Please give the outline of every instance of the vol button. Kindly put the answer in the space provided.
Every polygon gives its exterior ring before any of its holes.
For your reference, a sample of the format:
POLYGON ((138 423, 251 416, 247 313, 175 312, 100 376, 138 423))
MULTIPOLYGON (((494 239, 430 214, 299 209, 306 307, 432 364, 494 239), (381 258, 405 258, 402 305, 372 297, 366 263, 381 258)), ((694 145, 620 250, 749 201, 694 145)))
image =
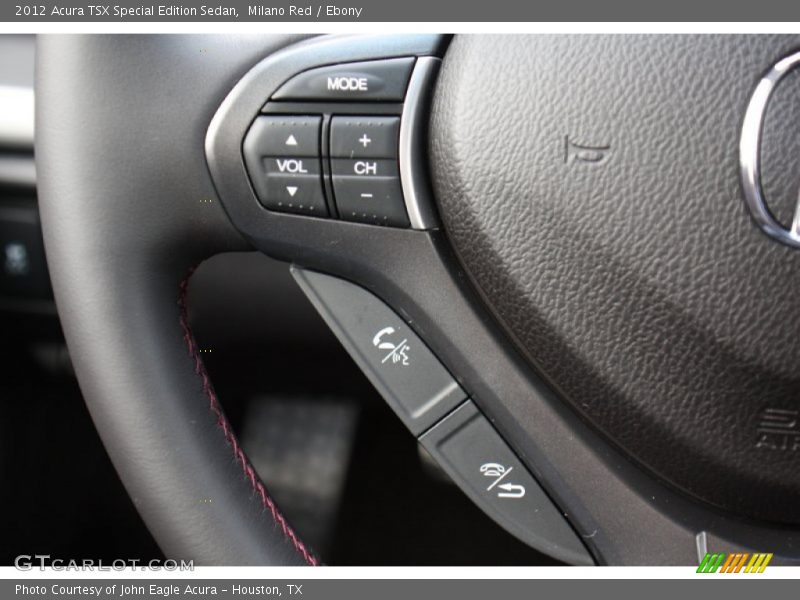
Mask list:
POLYGON ((276 161, 279 172, 290 173, 307 174, 308 170, 304 166, 302 160, 292 159, 277 159, 276 161))
POLYGON ((265 197, 263 203, 274 210, 318 215, 327 216, 327 209, 322 188, 320 163, 318 159, 312 158, 277 157, 268 157, 263 160, 266 180, 265 197))
POLYGON ((258 117, 254 122, 245 138, 244 147, 245 158, 257 158, 268 156, 317 157, 320 153, 320 141, 321 116, 293 116, 271 115, 258 117))
POLYGON ((267 158, 265 161, 267 174, 306 175, 312 174, 317 175, 320 173, 319 166, 319 161, 315 159, 289 158, 267 158))
POLYGON ((297 175, 267 174, 266 179, 266 192, 262 202, 266 207, 274 210, 323 216, 327 216, 327 209, 323 194, 319 175, 297 175))

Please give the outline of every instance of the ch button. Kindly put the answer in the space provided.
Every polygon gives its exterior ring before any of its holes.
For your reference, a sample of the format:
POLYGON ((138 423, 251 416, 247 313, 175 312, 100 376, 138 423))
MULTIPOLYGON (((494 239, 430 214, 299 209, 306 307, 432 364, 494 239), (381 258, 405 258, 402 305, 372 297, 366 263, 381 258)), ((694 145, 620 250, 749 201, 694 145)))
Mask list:
POLYGON ((330 155, 335 158, 368 158, 397 159, 398 153, 400 117, 384 117, 334 116, 331 121, 330 155))
POLYGON ((400 120, 396 117, 337 116, 332 119, 330 146, 332 179, 337 208, 342 219, 375 224, 405 227, 409 225, 398 170, 398 140, 400 120))

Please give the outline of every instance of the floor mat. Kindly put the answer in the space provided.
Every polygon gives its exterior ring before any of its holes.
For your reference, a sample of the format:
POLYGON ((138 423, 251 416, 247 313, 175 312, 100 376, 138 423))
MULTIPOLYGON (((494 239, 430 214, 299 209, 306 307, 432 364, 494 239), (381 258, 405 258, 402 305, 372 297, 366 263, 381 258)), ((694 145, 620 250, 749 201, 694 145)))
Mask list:
POLYGON ((317 552, 323 555, 329 551, 343 494, 354 441, 358 414, 357 403, 345 399, 317 396, 273 396, 261 395, 246 401, 242 423, 241 444, 275 501, 287 518, 317 552))

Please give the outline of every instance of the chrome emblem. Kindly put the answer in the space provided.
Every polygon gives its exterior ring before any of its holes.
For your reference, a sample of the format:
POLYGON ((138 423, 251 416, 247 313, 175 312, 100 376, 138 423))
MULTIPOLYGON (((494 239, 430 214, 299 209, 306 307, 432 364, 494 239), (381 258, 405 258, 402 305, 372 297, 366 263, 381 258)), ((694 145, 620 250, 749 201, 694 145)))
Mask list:
POLYGON ((760 159, 760 147, 764 115, 771 95, 780 80, 800 64, 800 51, 777 62, 757 85, 748 105, 743 124, 740 142, 740 176, 746 204, 755 222, 764 233, 776 240, 793 247, 800 248, 800 197, 796 205, 791 228, 787 229, 775 220, 765 201, 761 184, 760 159))

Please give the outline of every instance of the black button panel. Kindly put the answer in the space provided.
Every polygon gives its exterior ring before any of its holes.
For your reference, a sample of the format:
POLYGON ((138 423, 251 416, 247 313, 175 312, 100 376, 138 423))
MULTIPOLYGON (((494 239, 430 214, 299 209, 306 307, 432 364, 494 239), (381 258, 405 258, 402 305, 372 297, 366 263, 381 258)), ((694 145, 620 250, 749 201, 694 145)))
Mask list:
POLYGON ((588 565, 594 563, 584 545, 562 514, 524 464, 417 334, 398 314, 369 291, 345 280, 292 266, 292 274, 312 303, 346 349, 387 402, 429 453, 471 499, 499 524, 521 540, 538 549, 573 564, 588 565))
MULTIPOLYGON (((429 56, 335 65, 313 69, 291 78, 261 109, 243 140, 242 153, 258 201, 269 210, 424 230, 434 228, 438 223, 429 198, 421 156, 429 91, 441 61, 429 56)), ((503 527, 532 546, 574 564, 592 564, 592 557, 544 489, 458 382, 405 319, 370 292, 345 280, 292 267, 297 282, 362 370, 428 452, 474 502, 503 527)))
POLYGON ((272 100, 357 101, 403 101, 415 59, 411 57, 343 64, 322 67, 303 72, 289 80, 272 96, 272 100))
POLYGON ((344 220, 387 226, 408 227, 409 223, 400 179, 398 159, 400 116, 348 115, 280 115, 261 116, 256 119, 246 137, 243 148, 246 165, 259 201, 270 210, 324 217, 330 216, 329 206, 335 206, 339 217, 344 220), (325 178, 330 181, 331 196, 326 199, 325 178))
MULTIPOLYGON (((417 59, 413 57, 391 59, 325 66, 300 73, 284 84, 262 108, 262 114, 254 120, 243 143, 243 154, 252 186, 259 201, 266 209, 386 226, 409 227, 414 220, 409 219, 399 163, 401 124, 406 93, 417 59)), ((409 200, 413 204, 416 198, 413 192, 409 200)))

